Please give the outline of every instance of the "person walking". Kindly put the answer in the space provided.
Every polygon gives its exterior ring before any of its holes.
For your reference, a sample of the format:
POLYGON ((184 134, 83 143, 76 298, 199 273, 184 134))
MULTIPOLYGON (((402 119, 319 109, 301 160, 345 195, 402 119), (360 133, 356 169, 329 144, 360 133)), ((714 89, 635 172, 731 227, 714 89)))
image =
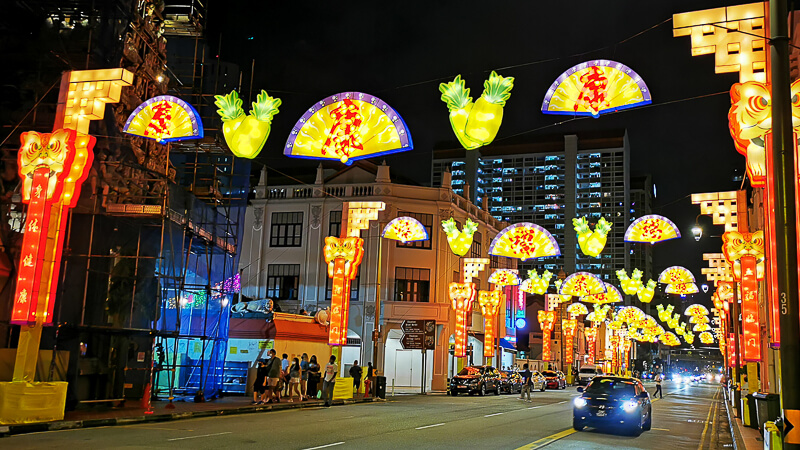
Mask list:
POLYGON ((520 374, 522 378, 522 385, 520 395, 520 399, 524 401, 527 394, 527 401, 531 403, 531 396, 532 374, 529 368, 528 364, 524 364, 523 367, 524 371, 520 374))
POLYGON ((318 364, 316 355, 312 355, 309 362, 308 376, 307 397, 311 398, 316 399, 318 395, 321 378, 320 373, 320 365, 318 364))
POLYGON ((281 360, 281 371, 282 369, 281 375, 284 382, 284 396, 289 396, 289 383, 290 379, 288 370, 290 364, 288 358, 288 354, 284 353, 281 360))
POLYGON ((253 405, 263 403, 264 399, 263 398, 267 388, 267 378, 268 372, 263 360, 259 358, 257 365, 257 370, 255 379, 253 387, 253 405))
POLYGON ((362 373, 363 375, 363 370, 358 364, 358 360, 354 360, 354 365, 350 368, 349 373, 353 379, 354 387, 357 394, 360 388, 362 373))
POLYGON ((300 391, 301 373, 302 372, 300 364, 299 359, 295 357, 292 362, 288 370, 289 374, 289 383, 288 392, 289 402, 294 402, 294 392, 297 392, 298 401, 302 401, 302 396, 300 391))
POLYGON ((656 389, 653 395, 654 399, 658 394, 659 398, 663 398, 662 385, 663 378, 661 373, 660 372, 656 375, 655 379, 656 385, 656 389))
POLYGON ((322 392, 326 407, 330 407, 332 404, 334 387, 339 368, 335 361, 337 356, 331 355, 329 362, 325 367, 322 392))
POLYGON ((301 394, 301 401, 308 400, 307 389, 308 378, 309 372, 309 362, 307 353, 303 353, 301 357, 300 365, 301 371, 301 380, 300 384, 301 394))
POLYGON ((277 353, 273 348, 268 352, 271 357, 266 367, 267 375, 267 392, 264 393, 269 396, 269 400, 265 403, 272 403, 274 394, 277 398, 277 402, 280 402, 280 391, 278 388, 278 384, 281 374, 281 368, 280 361, 277 357, 277 353))
POLYGON ((371 390, 372 378, 374 375, 374 369, 371 362, 368 362, 366 377, 364 382, 365 384, 365 397, 371 396, 371 390))

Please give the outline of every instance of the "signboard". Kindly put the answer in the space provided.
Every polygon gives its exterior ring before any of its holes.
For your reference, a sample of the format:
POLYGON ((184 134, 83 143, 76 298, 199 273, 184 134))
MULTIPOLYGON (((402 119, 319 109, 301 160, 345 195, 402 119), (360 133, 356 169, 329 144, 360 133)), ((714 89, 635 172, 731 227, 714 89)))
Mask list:
POLYGON ((402 323, 401 328, 404 334, 401 340, 401 344, 404 349, 426 349, 431 350, 435 349, 435 320, 406 320, 402 323))

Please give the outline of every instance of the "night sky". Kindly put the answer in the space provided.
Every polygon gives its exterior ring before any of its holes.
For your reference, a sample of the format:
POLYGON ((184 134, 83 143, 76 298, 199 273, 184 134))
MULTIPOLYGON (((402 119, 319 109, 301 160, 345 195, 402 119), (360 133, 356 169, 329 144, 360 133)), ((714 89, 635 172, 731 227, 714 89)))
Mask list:
MULTIPOLYGON (((516 80, 496 142, 521 136, 532 142, 545 135, 626 128, 629 133, 632 175, 651 175, 657 188, 654 212, 672 218, 685 237, 656 245, 654 276, 670 265, 685 265, 701 284, 702 252, 720 252, 721 239, 714 237, 695 242, 690 231, 700 210, 687 198, 691 193, 736 190, 742 185, 733 176, 743 174, 746 160, 736 152, 728 130, 729 89, 738 79, 737 74, 715 74, 713 55, 692 57, 689 37, 672 38, 672 14, 744 3, 690 0, 663 2, 624 1, 516 2, 435 1, 419 2, 226 2, 212 0, 209 11, 208 39, 222 60, 238 63, 244 71, 243 99, 247 97, 251 61, 255 58, 254 93, 264 89, 283 101, 270 138, 257 161, 277 170, 315 166, 319 163, 289 159, 282 154, 287 135, 304 110, 328 95, 352 89, 378 96, 402 114, 414 141, 414 151, 385 158, 393 172, 427 185, 432 149, 458 146, 450 126, 446 105, 440 99, 438 85, 461 73, 476 100, 491 69, 516 80), (540 108, 546 89, 565 69, 590 59, 609 59, 628 65, 644 79, 652 93, 653 105, 605 116, 572 120, 565 116, 542 115, 540 108), (216 48, 221 33, 221 49, 216 48)), ((706 234, 720 236, 723 227, 712 227, 709 217, 700 217, 706 234)))

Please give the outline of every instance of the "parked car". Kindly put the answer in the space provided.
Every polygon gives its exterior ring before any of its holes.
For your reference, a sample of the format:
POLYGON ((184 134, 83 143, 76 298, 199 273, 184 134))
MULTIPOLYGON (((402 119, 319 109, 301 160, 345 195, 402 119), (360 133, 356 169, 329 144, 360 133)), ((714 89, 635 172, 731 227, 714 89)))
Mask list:
POLYGON ((601 429, 620 425, 636 435, 651 429, 652 421, 651 401, 648 393, 644 388, 640 380, 628 377, 619 377, 599 376, 594 378, 586 388, 578 387, 578 391, 582 394, 573 400, 573 428, 577 431, 581 431, 584 427, 589 426, 601 429))
POLYGON ((537 371, 533 371, 531 380, 533 385, 532 388, 534 390, 545 391, 546 387, 546 379, 544 375, 537 371))
POLYGON ((500 393, 506 393, 511 394, 516 393, 520 393, 522 389, 522 378, 520 374, 516 372, 512 372, 498 371, 500 375, 500 393))
POLYGON ((560 371, 556 371, 546 370, 541 373, 546 378, 546 389, 566 389, 566 380, 564 374, 560 371))
POLYGON ((584 365, 579 369, 577 381, 579 385, 586 386, 594 377, 603 375, 602 369, 594 365, 584 365))
POLYGON ((455 396, 460 393, 464 393, 484 395, 488 392, 494 392, 496 396, 500 391, 500 374, 498 370, 491 366, 469 366, 464 368, 455 376, 451 380, 449 388, 450 395, 455 396))

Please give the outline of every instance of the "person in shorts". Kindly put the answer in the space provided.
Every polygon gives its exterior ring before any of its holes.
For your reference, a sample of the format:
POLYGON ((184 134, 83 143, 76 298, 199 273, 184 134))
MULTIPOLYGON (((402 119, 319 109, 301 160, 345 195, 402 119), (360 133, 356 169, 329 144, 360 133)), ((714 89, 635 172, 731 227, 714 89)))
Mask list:
POLYGON ((278 386, 281 376, 281 362, 277 355, 276 351, 273 349, 268 352, 271 357, 266 367, 267 371, 267 383, 269 399, 266 403, 272 403, 272 396, 274 395, 279 403, 281 391, 278 386))

